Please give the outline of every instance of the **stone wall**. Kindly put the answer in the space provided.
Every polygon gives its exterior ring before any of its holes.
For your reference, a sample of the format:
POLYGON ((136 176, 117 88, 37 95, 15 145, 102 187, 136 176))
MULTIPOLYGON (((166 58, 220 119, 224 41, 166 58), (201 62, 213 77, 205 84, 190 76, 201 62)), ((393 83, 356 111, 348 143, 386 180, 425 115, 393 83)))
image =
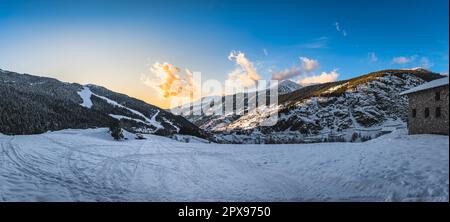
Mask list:
POLYGON ((447 85, 413 93, 408 94, 409 100, 408 127, 410 134, 425 134, 429 133, 436 134, 449 134, 449 119, 448 115, 449 109, 449 86, 447 85), (436 108, 440 106, 441 113, 440 117, 436 117, 436 108), (435 97, 436 92, 440 92, 440 100, 436 100, 435 97), (427 107, 429 110, 429 116, 425 118, 425 110, 427 107), (413 112, 414 108, 416 111, 416 115, 417 116, 413 117, 413 112))

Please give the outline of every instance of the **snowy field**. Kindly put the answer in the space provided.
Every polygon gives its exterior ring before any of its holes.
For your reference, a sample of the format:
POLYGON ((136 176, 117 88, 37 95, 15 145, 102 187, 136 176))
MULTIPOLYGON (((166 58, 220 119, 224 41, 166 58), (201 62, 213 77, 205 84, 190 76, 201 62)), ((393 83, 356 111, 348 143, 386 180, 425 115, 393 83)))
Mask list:
POLYGON ((449 201, 449 136, 427 135, 408 136, 404 131, 398 131, 364 143, 337 143, 282 145, 223 145, 199 143, 182 143, 167 138, 155 136, 147 136, 147 140, 136 140, 129 135, 130 140, 115 143, 107 133, 107 129, 94 129, 90 130, 66 130, 39 135, 25 136, 8 136, 0 135, 1 151, 0 158, 0 197, 2 201, 449 201))

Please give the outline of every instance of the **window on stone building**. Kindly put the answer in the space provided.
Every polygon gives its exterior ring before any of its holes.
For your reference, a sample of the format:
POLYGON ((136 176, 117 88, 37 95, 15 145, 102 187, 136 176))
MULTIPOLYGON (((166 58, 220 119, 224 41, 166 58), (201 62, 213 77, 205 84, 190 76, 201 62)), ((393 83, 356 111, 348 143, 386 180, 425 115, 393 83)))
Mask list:
POLYGON ((417 113, 416 109, 412 109, 412 117, 415 118, 416 116, 416 111, 417 113))
POLYGON ((435 100, 438 101, 440 100, 440 92, 439 91, 435 93, 435 100))
POLYGON ((430 113, 429 110, 429 108, 425 108, 424 113, 425 118, 428 118, 430 113))
POLYGON ((435 112, 435 117, 438 118, 441 116, 441 108, 440 107, 436 107, 435 112))

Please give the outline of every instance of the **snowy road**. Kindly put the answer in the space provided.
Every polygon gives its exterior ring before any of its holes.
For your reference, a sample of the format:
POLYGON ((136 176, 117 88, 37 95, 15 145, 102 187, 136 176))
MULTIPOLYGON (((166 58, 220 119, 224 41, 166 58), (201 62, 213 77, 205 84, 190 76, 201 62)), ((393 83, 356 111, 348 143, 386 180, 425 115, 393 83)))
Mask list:
POLYGON ((424 135, 407 136, 404 132, 396 132, 365 143, 341 143, 278 145, 226 145, 191 143, 181 143, 164 137, 148 136, 146 140, 135 140, 131 137, 128 141, 120 142, 112 141, 105 128, 93 130, 69 130, 29 136, 0 136, 1 151, 0 158, 0 197, 2 201, 449 201, 449 163, 448 136, 424 135))

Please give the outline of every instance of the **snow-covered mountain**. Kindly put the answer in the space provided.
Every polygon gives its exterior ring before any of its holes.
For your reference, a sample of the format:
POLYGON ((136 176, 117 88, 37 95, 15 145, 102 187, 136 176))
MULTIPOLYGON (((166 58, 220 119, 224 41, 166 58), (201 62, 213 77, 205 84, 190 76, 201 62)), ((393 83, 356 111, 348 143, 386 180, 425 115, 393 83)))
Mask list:
MULTIPOLYGON (((217 101, 222 104, 217 109, 223 109, 223 104, 226 100, 230 99, 234 101, 236 100, 235 98, 240 96, 244 97, 246 102, 248 99, 248 93, 237 93, 223 96, 206 96, 201 98, 196 101, 194 101, 190 107, 182 106, 173 109, 180 113, 186 117, 192 117, 192 113, 199 113, 195 111, 206 110, 210 108, 215 101, 217 101)), ((274 85, 268 87, 268 89, 272 87, 278 87, 278 94, 280 95, 284 94, 300 89, 302 86, 290 80, 283 80, 274 85)))
MULTIPOLYGON (((249 97, 249 93, 238 93, 229 95, 221 96, 210 96, 204 97, 194 102, 191 107, 181 106, 174 109, 178 113, 179 113, 190 121, 196 124, 209 131, 213 131, 215 128, 225 126, 240 117, 232 113, 227 113, 223 116, 209 115, 197 115, 197 114, 213 108, 220 110, 224 110, 225 101, 233 101, 233 105, 235 108, 236 98, 244 98, 244 107, 246 113, 248 109, 247 106, 249 100, 257 98, 260 92, 256 93, 253 92, 253 97, 249 97), (220 104, 217 106, 212 106, 216 101, 220 104)), ((292 92, 301 88, 302 86, 290 80, 283 80, 274 85, 268 86, 267 90, 273 87, 278 87, 278 94, 281 95, 286 94, 292 92)))
POLYGON ((123 94, 117 93, 100 86, 92 85, 82 85, 75 83, 65 83, 52 78, 41 77, 0 70, 0 114, 0 133, 7 134, 33 134, 71 128, 78 129, 102 127, 107 127, 116 121, 120 121, 122 127, 132 132, 150 133, 160 135, 184 134, 202 137, 206 136, 202 130, 182 117, 178 116, 159 108, 123 94))
MULTIPOLYGON (((279 82, 280 93, 277 106, 262 110, 250 110, 247 106, 244 115, 236 115, 234 112, 219 116, 215 115, 192 115, 189 108, 182 113, 186 119, 154 106, 120 93, 116 93, 100 86, 61 82, 55 79, 22 74, 0 70, 0 134, 32 134, 71 128, 82 129, 86 128, 107 127, 116 121, 120 121, 121 125, 129 131, 164 135, 183 134, 206 138, 217 142, 230 143, 291 143, 333 141, 360 141, 370 139, 394 128, 405 127, 407 104, 406 96, 399 96, 401 92, 428 81, 443 77, 424 69, 413 69, 411 70, 386 70, 372 73, 348 80, 302 87, 291 81, 279 82), (279 117, 275 126, 262 126, 261 122, 273 112, 277 112, 279 117)), ((218 96, 204 98, 193 105, 192 109, 202 109, 202 106, 209 106, 214 99, 223 105, 226 97, 218 96)), ((235 103, 237 95, 229 95, 235 103)), ((244 94, 244 99, 248 102, 248 95, 244 94)))
POLYGON ((291 143, 337 141, 362 141, 376 137, 395 128, 406 127, 407 97, 398 95, 402 92, 427 81, 442 77, 442 76, 423 69, 415 69, 413 70, 385 70, 372 73, 348 80, 308 86, 299 89, 279 96, 279 105, 265 110, 250 110, 242 116, 231 114, 220 116, 185 116, 201 128, 214 133, 218 141, 229 143, 291 143), (261 122, 266 119, 274 112, 278 112, 278 120, 275 126, 262 126, 261 122))

